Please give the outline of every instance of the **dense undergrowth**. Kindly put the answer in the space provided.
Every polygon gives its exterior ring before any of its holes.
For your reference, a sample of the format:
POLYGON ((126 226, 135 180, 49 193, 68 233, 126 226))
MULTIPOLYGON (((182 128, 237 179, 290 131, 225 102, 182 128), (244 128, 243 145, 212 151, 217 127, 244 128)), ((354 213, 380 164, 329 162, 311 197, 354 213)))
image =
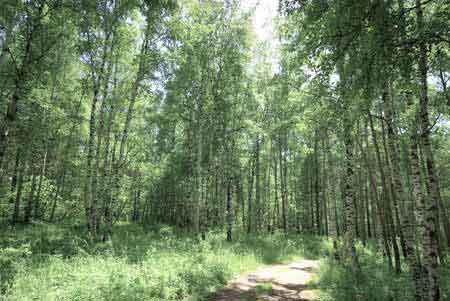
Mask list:
POLYGON ((385 301, 392 300, 412 300, 412 288, 407 274, 395 275, 393 271, 387 270, 382 261, 372 257, 364 257, 362 265, 362 271, 359 273, 347 266, 332 264, 322 265, 317 286, 323 288, 322 291, 323 300, 333 300, 348 301, 353 300, 372 300, 370 301, 381 300, 385 301))
MULTIPOLYGON (((322 301, 329 301, 333 300, 346 301, 353 301, 357 300, 366 301, 399 301, 414 300, 411 279, 406 263, 402 265, 403 272, 398 275, 392 270, 388 268, 385 258, 375 251, 374 247, 369 245, 365 247, 358 245, 358 251, 361 267, 361 271, 356 271, 350 267, 341 264, 337 264, 330 258, 325 259, 319 271, 318 276, 313 285, 321 290, 322 301)), ((441 280, 442 296, 441 300, 450 300, 450 266, 444 263, 441 267, 441 280)))
POLYGON ((329 240, 311 236, 292 236, 287 239, 281 234, 261 236, 238 235, 233 243, 227 243, 223 234, 216 232, 209 232, 204 242, 165 226, 148 229, 131 225, 119 225, 111 242, 92 245, 85 237, 81 228, 39 224, 24 228, 10 228, 0 239, 0 271, 2 300, 201 300, 224 285, 234 275, 242 271, 255 269, 259 265, 290 261, 299 257, 323 259, 322 267, 313 285, 320 289, 323 300, 409 300, 411 292, 406 273, 398 277, 384 267, 383 259, 368 248, 360 248, 362 272, 357 274, 330 260, 331 244, 329 240))

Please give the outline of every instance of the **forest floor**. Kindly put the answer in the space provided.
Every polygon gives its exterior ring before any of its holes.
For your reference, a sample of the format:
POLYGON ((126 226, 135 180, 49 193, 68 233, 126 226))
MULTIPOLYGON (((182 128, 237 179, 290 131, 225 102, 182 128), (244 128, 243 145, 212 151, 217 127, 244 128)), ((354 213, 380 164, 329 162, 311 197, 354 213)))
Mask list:
POLYGON ((319 267, 319 261, 315 260, 300 260, 289 264, 275 265, 267 266, 250 273, 243 274, 230 282, 227 287, 212 296, 210 301, 240 300, 250 301, 251 300, 262 300, 279 301, 302 300, 306 301, 318 299, 318 295, 317 290, 309 289, 308 286, 309 282, 316 276, 316 272, 319 267))
MULTIPOLYGON (((405 264, 402 274, 398 275, 388 268, 385 257, 381 256, 376 244, 370 241, 365 245, 357 243, 357 251, 360 256, 361 271, 357 273, 349 267, 333 260, 332 239, 322 237, 292 233, 287 237, 282 233, 259 235, 236 232, 232 242, 227 242, 225 234, 220 229, 208 232, 205 240, 201 240, 178 229, 165 225, 149 227, 125 223, 116 224, 111 241, 91 243, 82 224, 77 227, 72 225, 39 223, 27 226, 18 225, 13 227, 0 223, 0 301, 13 300, 97 300, 120 301, 137 300, 160 301, 172 300, 197 301, 201 300, 218 301, 284 300, 359 301, 413 300, 410 274, 405 264)), ((450 300, 450 262, 440 267, 442 290, 442 300, 450 300)))

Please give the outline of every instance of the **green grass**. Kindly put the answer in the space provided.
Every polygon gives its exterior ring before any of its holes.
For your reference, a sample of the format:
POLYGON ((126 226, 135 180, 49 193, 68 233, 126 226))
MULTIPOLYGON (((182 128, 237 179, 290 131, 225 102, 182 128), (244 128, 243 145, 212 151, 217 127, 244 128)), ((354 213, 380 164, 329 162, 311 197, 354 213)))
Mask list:
POLYGON ((255 292, 258 294, 262 294, 271 295, 273 291, 273 288, 271 283, 260 283, 262 284, 258 284, 255 288, 255 292))
MULTIPOLYGON (((386 261, 380 253, 376 252, 374 246, 369 245, 365 247, 358 245, 357 247, 360 261, 361 271, 356 271, 348 266, 343 265, 336 262, 331 258, 326 258, 323 262, 321 266, 316 279, 312 285, 313 288, 319 288, 321 293, 321 301, 328 301, 335 300, 344 301, 353 301, 357 300, 366 301, 381 301, 414 300, 411 278, 407 265, 403 263, 402 268, 403 272, 399 275, 388 268, 386 261)), ((441 274, 442 300, 450 300, 450 270, 448 265, 441 266, 441 274)))
MULTIPOLYGON (((0 287, 3 300, 201 300, 224 285, 236 274, 255 269, 259 266, 291 261, 300 257, 322 260, 321 268, 310 289, 320 289, 322 300, 411 300, 411 287, 408 272, 399 276, 387 269, 383 258, 370 247, 358 247, 362 270, 360 274, 331 260, 331 241, 320 237, 292 235, 286 240, 282 234, 258 236, 237 235, 232 243, 227 243, 223 233, 215 232, 208 233, 206 240, 202 241, 164 226, 151 229, 125 224, 116 226, 112 241, 108 243, 92 244, 86 238, 81 228, 56 225, 37 224, 27 227, 5 227, 4 235, 0 238, 0 287)), ((443 266, 442 271, 443 301, 449 298, 450 275, 448 266, 443 266)), ((271 291, 271 284, 262 284, 256 289, 271 291)))
POLYGON ((25 228, 10 228, 7 236, 0 241, 0 274, 2 279, 4 299, 13 300, 199 300, 225 285, 227 281, 240 272, 254 269, 260 265, 286 262, 322 249, 323 239, 308 237, 301 237, 285 239, 280 233, 271 236, 237 237, 233 243, 227 243, 223 233, 210 232, 204 242, 193 237, 175 233, 169 226, 146 230, 138 226, 120 225, 116 227, 112 241, 108 243, 92 245, 77 228, 40 224, 25 228), (305 244, 310 246, 306 252, 305 244))

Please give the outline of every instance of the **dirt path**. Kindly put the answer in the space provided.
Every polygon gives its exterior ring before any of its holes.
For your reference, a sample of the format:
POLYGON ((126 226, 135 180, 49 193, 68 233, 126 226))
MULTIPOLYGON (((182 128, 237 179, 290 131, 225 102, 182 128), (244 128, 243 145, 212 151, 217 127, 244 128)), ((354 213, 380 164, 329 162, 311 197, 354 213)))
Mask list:
POLYGON ((277 265, 265 267, 253 272, 242 275, 238 278, 230 282, 226 288, 218 292, 208 300, 213 301, 223 301, 242 300, 246 301, 255 300, 286 300, 302 300, 306 301, 311 300, 317 300, 317 293, 312 290, 308 290, 308 283, 315 275, 314 270, 318 268, 320 262, 312 260, 299 260, 299 261, 284 265, 277 265))

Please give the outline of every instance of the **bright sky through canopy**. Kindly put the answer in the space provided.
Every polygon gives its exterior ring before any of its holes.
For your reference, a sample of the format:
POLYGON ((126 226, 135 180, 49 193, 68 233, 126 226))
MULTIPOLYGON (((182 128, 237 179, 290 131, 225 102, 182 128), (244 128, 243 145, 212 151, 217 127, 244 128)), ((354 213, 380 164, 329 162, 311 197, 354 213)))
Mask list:
POLYGON ((277 16, 278 2, 277 0, 242 0, 241 5, 244 10, 254 10, 253 22, 253 26, 256 34, 259 40, 264 41, 271 41, 276 40, 275 33, 274 19, 277 16))
MULTIPOLYGON (((257 40, 257 45, 253 46, 258 49, 258 44, 262 43, 266 44, 266 48, 274 69, 277 69, 278 63, 278 46, 279 42, 276 35, 275 20, 278 14, 278 0, 242 0, 241 6, 244 11, 250 11, 253 13, 252 18, 252 24, 257 40)), ((252 59, 258 60, 258 54, 252 59)), ((259 53, 257 50, 253 53, 259 53)))

